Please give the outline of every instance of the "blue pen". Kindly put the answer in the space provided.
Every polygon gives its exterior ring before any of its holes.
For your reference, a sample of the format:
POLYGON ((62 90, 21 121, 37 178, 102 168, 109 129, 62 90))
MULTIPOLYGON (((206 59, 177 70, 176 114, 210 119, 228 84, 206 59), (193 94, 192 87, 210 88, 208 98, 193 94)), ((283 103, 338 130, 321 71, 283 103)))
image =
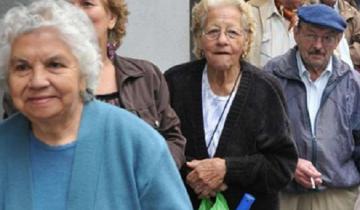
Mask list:
POLYGON ((255 200, 255 197, 250 194, 246 193, 245 193, 242 199, 236 209, 237 210, 250 210, 251 206, 255 200))

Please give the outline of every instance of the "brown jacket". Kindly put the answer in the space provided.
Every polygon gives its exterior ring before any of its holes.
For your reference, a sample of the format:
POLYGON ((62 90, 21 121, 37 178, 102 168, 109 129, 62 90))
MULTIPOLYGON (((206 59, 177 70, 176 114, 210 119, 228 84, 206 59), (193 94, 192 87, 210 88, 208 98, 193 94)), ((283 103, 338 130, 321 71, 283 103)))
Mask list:
POLYGON ((118 86, 120 102, 122 107, 135 114, 147 122, 161 134, 165 138, 171 153, 175 160, 179 169, 185 161, 184 149, 186 141, 180 130, 180 121, 174 110, 170 106, 168 86, 160 70, 153 64, 147 61, 117 56, 114 64, 116 68, 117 86, 118 86))
POLYGON ((348 42, 350 48, 350 52, 351 58, 356 69, 357 67, 357 70, 360 66, 360 14, 358 10, 357 12, 357 9, 353 7, 347 2, 343 0, 338 1, 340 13, 343 16, 347 23, 347 27, 345 31, 345 36, 348 42))

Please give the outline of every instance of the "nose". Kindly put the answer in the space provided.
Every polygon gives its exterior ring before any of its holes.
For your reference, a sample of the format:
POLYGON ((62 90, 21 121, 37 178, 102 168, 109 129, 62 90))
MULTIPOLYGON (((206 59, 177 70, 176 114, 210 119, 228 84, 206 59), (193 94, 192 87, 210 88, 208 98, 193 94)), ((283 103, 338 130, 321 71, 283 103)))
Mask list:
POLYGON ((34 67, 29 83, 29 87, 33 89, 40 89, 48 86, 50 83, 47 76, 46 70, 41 66, 37 66, 35 67, 34 67))
POLYGON ((323 44, 322 37, 317 37, 313 44, 313 46, 317 49, 322 49, 323 48, 323 44))
POLYGON ((222 32, 219 34, 218 41, 220 44, 227 44, 229 40, 228 39, 227 34, 226 36, 226 32, 222 32))

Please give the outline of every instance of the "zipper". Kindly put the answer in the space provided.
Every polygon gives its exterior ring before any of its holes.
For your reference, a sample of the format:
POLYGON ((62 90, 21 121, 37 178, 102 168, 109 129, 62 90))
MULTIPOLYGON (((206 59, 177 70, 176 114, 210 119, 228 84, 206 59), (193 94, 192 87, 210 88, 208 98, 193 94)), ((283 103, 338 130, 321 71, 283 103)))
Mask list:
MULTIPOLYGON (((305 93, 305 97, 304 104, 303 104, 305 108, 306 114, 306 125, 309 130, 311 134, 311 158, 310 160, 315 167, 316 167, 317 161, 317 148, 316 135, 313 134, 316 133, 316 125, 318 113, 318 111, 315 117, 314 133, 312 132, 311 123, 307 106, 307 96, 306 87, 301 78, 297 77, 289 77, 280 73, 275 71, 274 73, 281 77, 283 77, 287 79, 296 81, 301 84, 301 87, 305 93)), ((323 100, 321 100, 321 103, 319 109, 319 111, 323 103, 323 100)), ((328 86, 325 87, 325 88, 326 89, 328 86)))

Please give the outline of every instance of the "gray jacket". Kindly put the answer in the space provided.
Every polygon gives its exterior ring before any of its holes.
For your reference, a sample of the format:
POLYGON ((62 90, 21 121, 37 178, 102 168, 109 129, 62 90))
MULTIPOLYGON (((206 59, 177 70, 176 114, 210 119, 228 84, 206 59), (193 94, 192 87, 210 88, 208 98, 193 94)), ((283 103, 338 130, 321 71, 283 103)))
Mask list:
MULTIPOLYGON (((320 190, 328 188, 339 188, 355 186, 360 183, 360 175, 355 165, 353 155, 355 148, 355 141, 360 141, 359 130, 360 132, 360 75, 334 56, 333 59, 333 72, 323 93, 319 110, 316 116, 315 123, 315 134, 312 135, 309 115, 307 110, 306 91, 305 86, 299 76, 296 58, 297 47, 294 47, 285 54, 274 59, 268 62, 264 68, 265 70, 273 73, 279 80, 284 91, 288 108, 291 126, 299 154, 299 158, 310 160, 321 173, 324 182, 320 190)), ((305 190, 294 182, 288 188, 289 191, 303 191, 305 190)))

